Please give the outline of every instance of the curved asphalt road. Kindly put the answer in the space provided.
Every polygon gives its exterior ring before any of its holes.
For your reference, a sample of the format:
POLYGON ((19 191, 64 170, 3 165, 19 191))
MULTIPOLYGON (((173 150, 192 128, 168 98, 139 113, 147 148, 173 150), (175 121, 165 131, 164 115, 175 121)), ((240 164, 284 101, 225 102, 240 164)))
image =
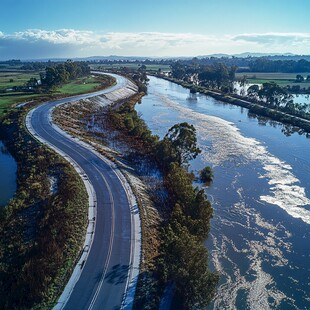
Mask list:
POLYGON ((96 193, 97 205, 94 237, 87 260, 83 267, 82 273, 73 290, 64 308, 77 310, 82 309, 120 309, 127 284, 129 267, 131 262, 131 215, 127 196, 122 184, 111 167, 93 152, 64 136, 53 128, 48 117, 50 109, 58 104, 91 97, 113 91, 126 85, 127 81, 124 77, 113 75, 117 80, 117 85, 105 90, 94 93, 78 96, 45 103, 33 111, 31 119, 31 124, 36 134, 68 155, 85 171, 96 193))

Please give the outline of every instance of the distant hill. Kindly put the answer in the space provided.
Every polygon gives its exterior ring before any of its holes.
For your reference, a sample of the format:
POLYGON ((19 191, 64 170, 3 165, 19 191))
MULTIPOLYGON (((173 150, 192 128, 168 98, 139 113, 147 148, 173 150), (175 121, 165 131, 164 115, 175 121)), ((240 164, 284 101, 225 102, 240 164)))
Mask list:
POLYGON ((244 53, 234 54, 220 54, 222 53, 216 54, 212 54, 201 56, 196 57, 199 58, 214 57, 218 58, 227 57, 227 58, 232 57, 238 57, 242 58, 251 57, 268 57, 281 56, 279 57, 286 56, 298 56, 298 55, 291 53, 269 53, 251 52, 242 52, 244 53))
MULTIPOLYGON (((136 61, 141 62, 148 60, 155 61, 166 60, 190 60, 194 58, 203 59, 212 59, 216 58, 220 59, 224 58, 229 59, 241 59, 258 58, 263 57, 272 60, 293 60, 297 61, 303 59, 310 61, 310 55, 298 55, 290 53, 263 53, 243 52, 245 53, 233 54, 218 53, 216 54, 202 55, 194 57, 157 57, 149 56, 151 57, 137 56, 120 56, 116 55, 102 56, 78 57, 73 58, 69 58, 70 59, 76 61, 88 61, 92 62, 109 61, 114 61, 132 62, 136 61)), ((49 61, 58 62, 66 61, 68 58, 45 58, 47 59, 33 59, 23 60, 23 62, 34 62, 38 61, 45 62, 49 61)))
POLYGON ((292 60, 297 61, 301 59, 304 59, 310 61, 310 55, 298 55, 291 53, 259 53, 243 52, 245 53, 235 54, 212 54, 203 56, 199 56, 197 57, 198 59, 209 58, 239 58, 243 59, 248 58, 259 58, 263 57, 270 60, 292 60))

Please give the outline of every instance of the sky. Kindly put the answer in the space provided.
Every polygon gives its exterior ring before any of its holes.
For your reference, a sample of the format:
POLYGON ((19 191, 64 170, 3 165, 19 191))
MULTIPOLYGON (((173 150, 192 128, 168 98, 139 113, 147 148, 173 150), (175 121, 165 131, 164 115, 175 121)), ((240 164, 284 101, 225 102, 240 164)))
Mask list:
POLYGON ((227 54, 236 54, 246 52, 275 53, 291 53, 303 55, 310 55, 310 0, 148 0, 0 0, 0 60, 15 59, 29 59, 64 58, 117 55, 122 56, 170 57, 177 56, 198 56, 222 53, 227 54))

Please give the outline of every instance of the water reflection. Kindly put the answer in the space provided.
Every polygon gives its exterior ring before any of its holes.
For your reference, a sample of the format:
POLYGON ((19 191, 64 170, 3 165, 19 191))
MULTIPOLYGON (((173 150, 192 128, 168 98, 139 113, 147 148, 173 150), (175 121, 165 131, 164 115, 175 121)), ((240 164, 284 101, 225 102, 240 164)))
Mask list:
POLYGON ((15 193, 16 189, 16 172, 17 168, 16 163, 14 159, 9 153, 3 143, 0 140, 0 206, 5 206, 9 200, 10 199, 12 198, 15 193))
POLYGON ((256 119, 259 126, 270 126, 275 128, 279 128, 284 135, 286 136, 290 136, 296 133, 296 134, 303 135, 307 138, 310 138, 310 133, 305 132, 304 130, 296 126, 289 124, 284 124, 266 117, 259 115, 256 114, 248 111, 248 115, 247 113, 249 119, 256 119))

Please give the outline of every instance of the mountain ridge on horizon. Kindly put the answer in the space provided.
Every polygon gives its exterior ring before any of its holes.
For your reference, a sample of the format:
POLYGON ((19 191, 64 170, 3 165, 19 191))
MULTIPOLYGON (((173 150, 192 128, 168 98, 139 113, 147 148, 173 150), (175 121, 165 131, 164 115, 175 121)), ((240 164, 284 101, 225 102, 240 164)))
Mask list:
MULTIPOLYGON (((267 57, 285 57, 301 58, 305 57, 310 59, 310 55, 300 55, 288 52, 284 53, 273 53, 251 52, 242 52, 244 53, 233 54, 219 53, 203 55, 193 56, 165 56, 161 57, 157 56, 125 56, 119 55, 97 56, 73 57, 64 57, 42 58, 24 59, 20 61, 26 62, 39 61, 45 62, 50 61, 64 61, 68 59, 79 61, 98 61, 103 60, 118 61, 132 61, 137 60, 144 61, 148 59, 151 60, 160 60, 162 59, 167 60, 171 59, 175 60, 180 59, 189 59, 198 58, 198 59, 215 57, 216 58, 233 58, 231 57, 243 58, 254 57, 252 58, 267 57)), ((0 60, 1 61, 9 61, 9 59, 5 60, 0 60)))

